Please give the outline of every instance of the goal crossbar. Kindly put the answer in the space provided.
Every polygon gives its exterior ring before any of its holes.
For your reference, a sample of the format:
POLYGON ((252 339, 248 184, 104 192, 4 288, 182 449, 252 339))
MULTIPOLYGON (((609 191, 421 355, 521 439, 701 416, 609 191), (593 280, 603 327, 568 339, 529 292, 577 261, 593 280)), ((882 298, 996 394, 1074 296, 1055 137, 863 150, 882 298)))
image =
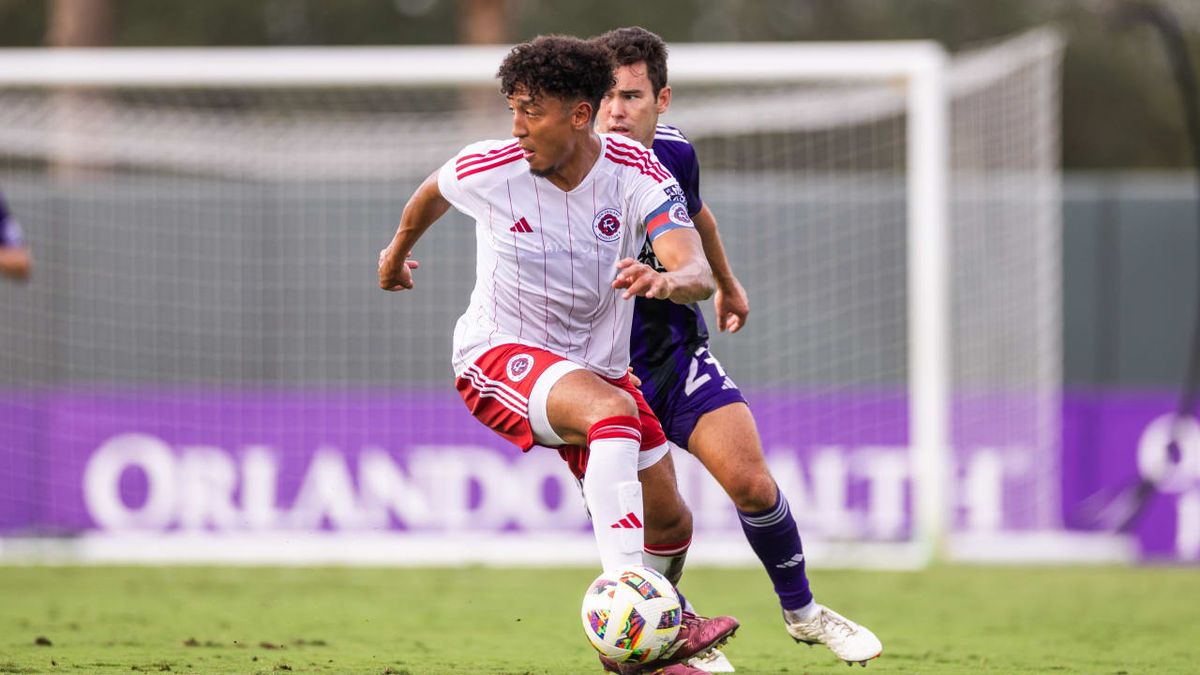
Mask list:
MULTIPOLYGON (((486 85, 495 81, 495 70, 509 49, 498 46, 427 46, 413 47, 233 48, 124 48, 0 49, 0 86, 45 87, 93 86, 146 87, 356 87, 374 85, 422 87, 441 85, 486 85)), ((892 42, 784 43, 689 43, 671 47, 670 65, 673 84, 711 84, 798 80, 871 80, 921 77, 921 73, 945 68, 945 52, 937 43, 926 41, 892 42)))

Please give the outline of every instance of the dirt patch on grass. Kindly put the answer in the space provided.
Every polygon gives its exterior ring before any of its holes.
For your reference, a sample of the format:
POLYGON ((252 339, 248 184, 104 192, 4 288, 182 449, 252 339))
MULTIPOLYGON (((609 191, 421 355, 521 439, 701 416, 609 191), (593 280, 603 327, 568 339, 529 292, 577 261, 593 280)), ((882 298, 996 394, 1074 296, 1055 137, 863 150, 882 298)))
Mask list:
POLYGON ((319 647, 328 646, 327 640, 319 639, 307 639, 301 638, 292 641, 292 644, 302 647, 305 646, 312 646, 319 647))
POLYGON ((219 643, 212 640, 206 640, 202 642, 193 637, 183 641, 182 645, 188 647, 199 647, 214 648, 224 646, 219 643))

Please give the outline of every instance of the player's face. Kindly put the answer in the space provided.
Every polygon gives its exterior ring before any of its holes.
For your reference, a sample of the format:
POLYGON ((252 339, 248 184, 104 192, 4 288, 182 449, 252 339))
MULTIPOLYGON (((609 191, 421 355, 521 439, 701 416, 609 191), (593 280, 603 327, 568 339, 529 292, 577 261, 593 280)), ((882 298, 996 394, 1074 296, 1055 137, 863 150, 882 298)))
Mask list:
POLYGON ((507 99, 512 116, 512 134, 518 141, 533 174, 539 176, 547 176, 553 174, 568 161, 575 150, 579 128, 582 119, 582 129, 587 130, 590 117, 590 105, 584 104, 573 105, 552 96, 531 97, 525 90, 518 89, 507 99))
POLYGON ((639 62, 618 67, 614 72, 616 84, 602 99, 597 119, 597 130, 601 132, 620 134, 638 141, 647 147, 651 146, 659 116, 669 108, 671 96, 670 86, 666 86, 655 96, 645 62, 639 62))

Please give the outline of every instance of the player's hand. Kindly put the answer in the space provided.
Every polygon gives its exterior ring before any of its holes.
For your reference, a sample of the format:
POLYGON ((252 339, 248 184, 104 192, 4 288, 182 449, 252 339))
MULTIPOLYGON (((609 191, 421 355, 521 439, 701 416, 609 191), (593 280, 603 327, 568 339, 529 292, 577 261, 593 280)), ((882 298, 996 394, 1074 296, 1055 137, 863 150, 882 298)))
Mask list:
POLYGON ((378 268, 380 287, 385 290, 392 291, 400 291, 413 288, 414 284, 412 270, 419 268, 419 261, 411 259, 411 252, 405 255, 405 259, 397 264, 396 256, 392 254, 390 248, 385 248, 380 251, 378 262, 378 268))
POLYGON ((616 277, 611 284, 613 289, 626 289, 622 299, 629 299, 635 296, 664 299, 668 298, 673 288, 670 279, 647 265, 630 258, 625 258, 617 262, 615 266, 618 270, 616 277))
POLYGON ((627 369, 627 375, 634 386, 640 388, 642 381, 634 374, 632 366, 628 366, 627 369))
POLYGON ((731 333, 735 333, 745 325, 749 310, 748 298, 744 289, 737 279, 731 279, 728 283, 719 285, 714 296, 714 307, 719 330, 723 332, 727 330, 731 333))

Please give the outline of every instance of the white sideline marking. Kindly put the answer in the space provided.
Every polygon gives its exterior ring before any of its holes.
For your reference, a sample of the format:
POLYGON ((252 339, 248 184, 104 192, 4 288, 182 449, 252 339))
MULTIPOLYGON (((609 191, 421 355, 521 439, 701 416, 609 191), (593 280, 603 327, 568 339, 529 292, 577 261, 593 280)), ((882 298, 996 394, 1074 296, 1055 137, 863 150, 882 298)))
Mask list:
MULTIPOLYGON (((88 534, 76 537, 50 537, 0 538, 0 564, 17 565, 66 564, 190 564, 247 565, 448 566, 472 565, 521 566, 596 565, 599 557, 591 534, 574 532, 550 535, 512 535, 463 532, 451 535, 360 533, 265 532, 251 533, 88 534)), ((1100 564, 1129 563, 1136 560, 1136 547, 1129 538, 1081 533, 1037 533, 1017 535, 957 536, 949 540, 947 562, 1018 564, 1100 564)), ((924 552, 918 544, 908 542, 876 543, 805 540, 806 563, 815 568, 912 570, 924 566, 924 552)), ((689 550, 689 563, 711 566, 740 567, 760 564, 743 538, 725 535, 706 538, 701 534, 689 550)))

